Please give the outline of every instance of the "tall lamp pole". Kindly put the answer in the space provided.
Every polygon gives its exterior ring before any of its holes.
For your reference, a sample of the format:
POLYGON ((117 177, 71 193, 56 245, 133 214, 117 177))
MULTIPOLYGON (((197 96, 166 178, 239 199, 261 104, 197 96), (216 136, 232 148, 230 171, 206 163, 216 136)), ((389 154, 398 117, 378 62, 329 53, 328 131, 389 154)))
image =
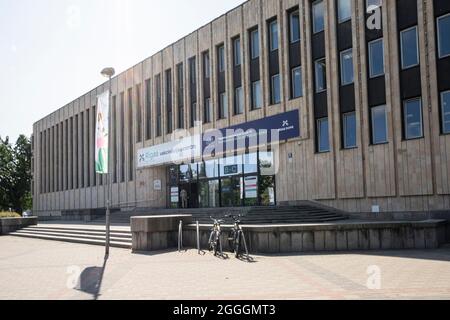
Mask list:
MULTIPOLYGON (((106 174, 107 184, 107 189, 106 212, 106 234, 105 251, 105 255, 109 257, 110 245, 110 220, 111 198, 111 188, 112 184, 111 177, 111 169, 109 165, 110 163, 109 150, 109 146, 108 149, 108 173, 106 174)), ((111 138, 111 106, 112 102, 111 100, 112 94, 111 90, 112 84, 111 80, 115 73, 114 68, 106 68, 101 71, 102 76, 109 78, 109 93, 108 128, 108 146, 111 141, 110 136, 111 138)))

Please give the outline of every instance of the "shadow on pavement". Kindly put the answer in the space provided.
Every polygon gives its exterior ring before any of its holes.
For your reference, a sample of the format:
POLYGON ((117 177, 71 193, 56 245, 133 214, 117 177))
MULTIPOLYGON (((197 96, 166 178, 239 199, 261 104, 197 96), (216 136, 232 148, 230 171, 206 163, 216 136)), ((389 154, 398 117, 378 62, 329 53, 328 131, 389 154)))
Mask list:
POLYGON ((89 267, 83 270, 78 280, 78 283, 75 289, 82 292, 92 295, 93 300, 98 300, 100 295, 101 287, 108 259, 108 256, 105 256, 103 266, 101 267, 89 267))

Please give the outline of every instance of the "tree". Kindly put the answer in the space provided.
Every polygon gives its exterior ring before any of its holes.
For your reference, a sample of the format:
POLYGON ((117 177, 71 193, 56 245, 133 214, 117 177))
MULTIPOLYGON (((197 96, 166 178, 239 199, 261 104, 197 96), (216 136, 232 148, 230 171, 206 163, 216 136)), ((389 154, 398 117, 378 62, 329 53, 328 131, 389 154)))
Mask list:
POLYGON ((0 137, 0 208, 4 210, 11 208, 21 214, 24 210, 31 209, 31 160, 31 144, 29 139, 26 136, 22 135, 17 139, 15 146, 12 147, 7 137, 4 141, 0 137))

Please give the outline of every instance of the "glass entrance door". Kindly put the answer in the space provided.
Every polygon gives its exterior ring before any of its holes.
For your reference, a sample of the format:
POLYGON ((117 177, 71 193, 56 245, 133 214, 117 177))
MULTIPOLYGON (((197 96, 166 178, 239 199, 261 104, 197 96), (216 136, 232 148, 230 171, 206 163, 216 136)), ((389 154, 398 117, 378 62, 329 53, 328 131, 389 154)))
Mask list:
POLYGON ((233 177, 221 178, 221 191, 222 207, 235 207, 243 205, 243 192, 244 194, 243 185, 243 178, 236 176, 231 176, 233 177))

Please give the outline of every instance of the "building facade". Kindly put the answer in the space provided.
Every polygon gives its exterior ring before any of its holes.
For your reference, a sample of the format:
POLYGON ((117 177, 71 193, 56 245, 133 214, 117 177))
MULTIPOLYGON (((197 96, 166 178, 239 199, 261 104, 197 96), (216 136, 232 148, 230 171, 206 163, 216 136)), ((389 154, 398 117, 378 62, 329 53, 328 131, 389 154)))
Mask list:
MULTIPOLYGON (((183 189, 188 193, 188 207, 205 207, 284 204, 302 200, 310 200, 351 212, 448 210, 450 206, 450 36, 450 1, 444 0, 250 0, 112 79, 112 122, 110 150, 113 207, 130 208, 138 207, 151 208, 178 207, 183 205, 179 195, 183 189), (251 124, 259 128, 287 117, 299 130, 281 142, 276 158, 272 149, 235 151, 231 165, 220 160, 197 159, 180 164, 163 163, 158 165, 142 166, 139 161, 142 151, 170 147, 174 132, 184 129, 196 135, 195 121, 201 121, 203 133, 212 128, 229 128, 251 124), (277 171, 267 172, 267 163, 276 162, 277 171)), ((33 125, 33 193, 35 213, 43 216, 106 208, 106 177, 94 173, 96 97, 110 88, 106 82, 33 125)))

